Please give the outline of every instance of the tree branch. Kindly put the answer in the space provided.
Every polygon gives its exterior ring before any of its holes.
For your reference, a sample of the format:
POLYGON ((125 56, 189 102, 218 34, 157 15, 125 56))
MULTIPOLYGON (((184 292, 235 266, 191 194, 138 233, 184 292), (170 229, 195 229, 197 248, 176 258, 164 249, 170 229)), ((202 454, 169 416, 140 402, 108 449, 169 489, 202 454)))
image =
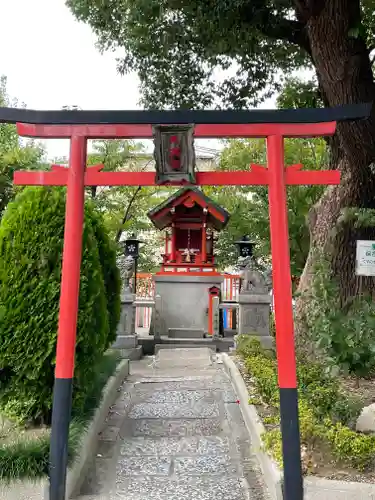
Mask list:
POLYGON ((269 13, 267 15, 269 23, 266 29, 269 36, 289 41, 291 43, 301 46, 306 44, 307 38, 304 33, 305 24, 299 21, 294 20, 290 20, 283 18, 279 18, 269 13))
MULTIPOLYGON (((96 198, 97 194, 98 186, 92 186, 90 187, 91 199, 95 200, 94 199, 96 198)), ((102 162, 104 166, 109 156, 108 148, 108 144, 106 142, 105 144, 105 152, 102 161, 102 162)))
POLYGON ((266 36, 278 40, 285 40, 302 48, 309 54, 311 54, 310 44, 305 29, 306 23, 300 20, 286 19, 286 18, 274 15, 270 10, 266 10, 262 15, 262 22, 259 30, 266 36))
POLYGON ((317 17, 321 12, 324 8, 327 0, 294 0, 296 7, 296 15, 299 20, 305 23, 307 23, 311 17, 317 17))
POLYGON ((117 232, 115 240, 117 244, 119 242, 123 231, 123 225, 127 222, 129 215, 130 210, 139 192, 141 191, 142 187, 138 186, 129 202, 127 207, 119 229, 117 232))
MULTIPOLYGON (((117 232, 115 240, 117 244, 119 242, 123 231, 123 226, 129 219, 129 214, 131 207, 135 200, 139 192, 141 191, 142 187, 138 186, 131 199, 128 205, 121 223, 121 225, 118 231, 117 232)), ((151 162, 153 160, 149 160, 141 170, 141 172, 146 170, 148 166, 151 162)))

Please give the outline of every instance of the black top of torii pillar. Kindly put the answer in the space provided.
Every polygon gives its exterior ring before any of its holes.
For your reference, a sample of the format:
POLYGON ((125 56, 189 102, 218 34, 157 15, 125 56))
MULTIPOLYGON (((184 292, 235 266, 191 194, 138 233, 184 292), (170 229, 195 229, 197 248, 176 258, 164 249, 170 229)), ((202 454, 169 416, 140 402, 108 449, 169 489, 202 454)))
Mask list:
POLYGON ((199 124, 226 124, 297 123, 318 123, 335 121, 336 122, 361 119, 369 117, 372 107, 372 103, 365 103, 361 104, 353 104, 329 108, 312 108, 269 110, 212 110, 207 111, 203 110, 148 111, 138 110, 39 110, 0 107, 0 123, 15 123, 19 122, 35 124, 54 125, 74 124, 79 125, 102 124, 186 124, 190 123, 199 124))

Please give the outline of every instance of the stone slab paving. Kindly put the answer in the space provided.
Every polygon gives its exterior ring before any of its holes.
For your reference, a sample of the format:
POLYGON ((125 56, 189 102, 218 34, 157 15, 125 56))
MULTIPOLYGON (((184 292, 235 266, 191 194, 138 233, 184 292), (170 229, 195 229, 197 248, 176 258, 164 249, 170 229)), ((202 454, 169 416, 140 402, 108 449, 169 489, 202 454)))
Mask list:
POLYGON ((305 495, 307 500, 375 500, 373 485, 362 483, 348 483, 350 482, 343 483, 340 481, 329 481, 318 478, 310 479, 305 481, 305 495))
POLYGON ((161 350, 156 358, 147 358, 131 363, 131 374, 109 416, 101 434, 98 452, 82 487, 80 500, 268 500, 242 417, 232 386, 223 369, 209 349, 191 349, 161 350))

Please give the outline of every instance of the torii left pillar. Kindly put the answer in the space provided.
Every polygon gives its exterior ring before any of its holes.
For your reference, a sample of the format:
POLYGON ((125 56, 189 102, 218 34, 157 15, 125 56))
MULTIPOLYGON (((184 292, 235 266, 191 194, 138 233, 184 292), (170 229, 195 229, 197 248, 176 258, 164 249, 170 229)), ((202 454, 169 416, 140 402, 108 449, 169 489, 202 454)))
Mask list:
POLYGON ((80 272, 82 253, 82 239, 84 216, 84 182, 86 165, 87 139, 83 136, 70 136, 70 158, 67 188, 62 274, 56 357, 55 384, 53 394, 52 425, 50 451, 50 500, 65 500, 66 478, 68 455, 68 442, 72 403, 72 394, 78 308, 78 303, 80 283, 80 272))

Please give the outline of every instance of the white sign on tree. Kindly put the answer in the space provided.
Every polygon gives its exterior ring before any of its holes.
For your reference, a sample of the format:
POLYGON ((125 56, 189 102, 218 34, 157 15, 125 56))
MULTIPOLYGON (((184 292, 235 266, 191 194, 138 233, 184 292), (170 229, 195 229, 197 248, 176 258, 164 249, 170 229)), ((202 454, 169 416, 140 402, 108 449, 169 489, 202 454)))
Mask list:
POLYGON ((375 241, 365 240, 357 240, 356 257, 356 275, 361 276, 375 276, 375 241))

